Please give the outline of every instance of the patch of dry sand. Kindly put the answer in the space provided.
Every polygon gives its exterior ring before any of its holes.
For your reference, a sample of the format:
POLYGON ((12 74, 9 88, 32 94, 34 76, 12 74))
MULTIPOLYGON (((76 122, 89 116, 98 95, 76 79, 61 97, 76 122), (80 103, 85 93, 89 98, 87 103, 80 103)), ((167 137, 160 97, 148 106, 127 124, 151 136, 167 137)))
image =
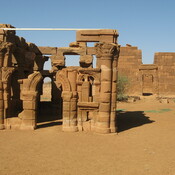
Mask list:
POLYGON ((118 110, 119 134, 103 135, 83 132, 71 133, 67 133, 61 132, 61 126, 54 125, 51 127, 41 128, 34 131, 0 131, 0 175, 82 175, 175 175, 175 111, 174 104, 163 104, 153 101, 140 101, 135 103, 118 103, 118 109, 123 109, 119 111, 118 110))

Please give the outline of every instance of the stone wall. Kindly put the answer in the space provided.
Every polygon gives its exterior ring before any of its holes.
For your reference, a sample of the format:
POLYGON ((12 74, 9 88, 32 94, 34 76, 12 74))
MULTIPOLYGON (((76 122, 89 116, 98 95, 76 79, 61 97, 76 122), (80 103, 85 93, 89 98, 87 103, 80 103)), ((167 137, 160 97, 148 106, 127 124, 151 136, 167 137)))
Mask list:
POLYGON ((154 64, 156 64, 158 67, 158 76, 159 82, 158 80, 159 91, 159 95, 162 96, 171 97, 175 97, 175 53, 161 52, 157 52, 159 53, 155 53, 154 64))
POLYGON ((175 97, 175 63, 175 53, 165 53, 161 52, 155 53, 154 60, 154 64, 142 64, 142 55, 141 51, 137 47, 133 47, 129 45, 124 46, 126 47, 121 47, 120 49, 120 53, 118 65, 118 76, 126 76, 128 79, 128 87, 126 91, 126 95, 131 96, 153 95, 157 96, 158 97, 175 97))
POLYGON ((120 50, 120 54, 118 62, 118 76, 124 76, 128 77, 128 81, 129 85, 127 89, 127 94, 130 95, 134 96, 135 95, 141 95, 141 85, 140 81, 141 78, 139 72, 139 67, 142 63, 142 56, 141 49, 140 51, 137 47, 133 47, 129 45, 124 46, 126 47, 121 47, 120 50))

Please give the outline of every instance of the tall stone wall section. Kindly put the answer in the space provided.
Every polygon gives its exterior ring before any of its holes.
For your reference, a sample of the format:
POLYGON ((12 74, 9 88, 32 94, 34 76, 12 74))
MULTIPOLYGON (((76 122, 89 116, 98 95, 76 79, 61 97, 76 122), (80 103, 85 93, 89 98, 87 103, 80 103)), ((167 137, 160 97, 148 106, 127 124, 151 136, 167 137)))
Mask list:
POLYGON ((133 96, 137 95, 141 95, 141 78, 139 74, 139 67, 142 63, 142 56, 141 49, 140 51, 137 47, 133 47, 129 45, 125 46, 127 47, 121 47, 120 49, 120 53, 118 63, 118 76, 124 77, 123 76, 128 78, 128 80, 127 95, 133 96))
POLYGON ((156 64, 158 67, 158 75, 159 83, 158 81, 159 91, 159 96, 166 97, 175 97, 175 53, 161 52, 157 52, 159 53, 155 53, 154 64, 156 64))

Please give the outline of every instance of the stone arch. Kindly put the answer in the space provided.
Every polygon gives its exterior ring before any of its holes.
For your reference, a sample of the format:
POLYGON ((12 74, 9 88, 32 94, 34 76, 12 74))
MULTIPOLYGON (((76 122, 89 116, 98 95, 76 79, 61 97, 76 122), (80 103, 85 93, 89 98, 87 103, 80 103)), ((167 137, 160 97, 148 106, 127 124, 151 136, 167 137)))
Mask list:
POLYGON ((70 83, 68 79, 63 73, 67 73, 64 71, 59 71, 61 72, 57 72, 56 76, 56 80, 55 83, 58 88, 62 85, 63 91, 69 91, 70 93, 71 89, 70 83))
POLYGON ((94 74, 89 74, 89 77, 93 77, 94 79, 94 83, 96 84, 100 84, 100 77, 96 74, 92 73, 94 74))
POLYGON ((40 72, 34 72, 33 74, 29 75, 27 79, 23 79, 20 83, 24 85, 23 86, 21 93, 21 99, 23 102, 23 110, 18 116, 21 120, 22 118, 21 129, 35 129, 36 127, 37 105, 37 103, 39 92, 39 88, 40 82, 41 82, 43 78, 40 72))
POLYGON ((67 72, 66 70, 62 70, 56 73, 56 79, 55 83, 58 89, 59 88, 62 86, 62 95, 61 93, 62 101, 62 111, 63 127, 63 131, 76 131, 78 130, 77 123, 77 113, 76 108, 77 100, 73 95, 73 94, 70 82, 68 78, 67 77, 67 72))
POLYGON ((40 72, 35 72, 27 77, 29 78, 24 80, 25 82, 23 85, 25 90, 30 91, 36 91, 39 84, 43 78, 40 72))
MULTIPOLYGON (((88 77, 93 77, 94 79, 94 83, 96 84, 100 84, 100 76, 99 78, 98 74, 93 73, 90 73, 86 74, 88 77)), ((85 74, 80 74, 78 76, 77 82, 78 80, 78 83, 82 83, 85 76, 85 74)))

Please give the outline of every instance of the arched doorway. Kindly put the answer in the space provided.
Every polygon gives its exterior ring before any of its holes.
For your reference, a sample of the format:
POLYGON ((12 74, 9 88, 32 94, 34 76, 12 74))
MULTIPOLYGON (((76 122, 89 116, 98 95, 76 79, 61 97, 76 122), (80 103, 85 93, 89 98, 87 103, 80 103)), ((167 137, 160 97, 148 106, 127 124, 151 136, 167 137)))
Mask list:
POLYGON ((41 128, 46 127, 57 125, 62 125, 62 117, 61 112, 62 108, 61 97, 61 91, 58 89, 53 80, 53 76, 44 76, 43 79, 44 77, 41 87, 41 94, 38 100, 38 104, 37 119, 37 128, 41 128))

